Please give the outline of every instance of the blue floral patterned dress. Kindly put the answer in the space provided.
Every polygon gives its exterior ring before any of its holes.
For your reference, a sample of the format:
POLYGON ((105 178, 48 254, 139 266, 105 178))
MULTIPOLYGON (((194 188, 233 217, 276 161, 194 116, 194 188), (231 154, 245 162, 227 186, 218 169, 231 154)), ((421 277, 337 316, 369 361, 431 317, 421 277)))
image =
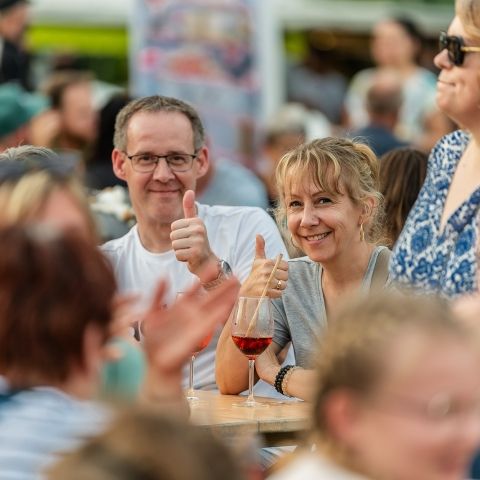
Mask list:
POLYGON ((458 163, 470 140, 470 136, 465 131, 456 131, 442 138, 437 144, 430 155, 426 179, 416 202, 409 215, 403 230, 393 250, 390 265, 390 277, 400 288, 409 287, 418 293, 437 294, 449 299, 477 289, 477 255, 476 251, 477 227, 480 204, 480 188, 476 189, 466 201, 460 205, 447 221, 443 232, 440 231, 440 224, 448 191, 458 163))

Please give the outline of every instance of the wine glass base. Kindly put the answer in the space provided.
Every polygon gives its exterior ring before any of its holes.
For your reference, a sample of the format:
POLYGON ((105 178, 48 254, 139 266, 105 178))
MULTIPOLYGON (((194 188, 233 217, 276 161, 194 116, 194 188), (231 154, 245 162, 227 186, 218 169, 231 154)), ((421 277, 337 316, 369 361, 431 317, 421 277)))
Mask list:
POLYGON ((256 401, 251 401, 245 400, 245 401, 237 403, 233 403, 232 405, 233 407, 250 408, 260 408, 269 407, 269 404, 256 401))

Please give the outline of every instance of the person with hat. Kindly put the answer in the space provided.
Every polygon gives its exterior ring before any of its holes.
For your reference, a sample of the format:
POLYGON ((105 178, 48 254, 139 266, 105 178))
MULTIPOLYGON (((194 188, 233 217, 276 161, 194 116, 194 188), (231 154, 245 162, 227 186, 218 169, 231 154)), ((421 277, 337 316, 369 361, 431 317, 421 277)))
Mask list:
POLYGON ((4 83, 12 81, 17 81, 24 89, 31 90, 29 72, 30 56, 23 46, 23 39, 25 31, 28 25, 29 13, 29 0, 0 0, 0 83, 4 83))
POLYGON ((24 143, 34 143, 31 127, 31 121, 47 108, 47 100, 42 96, 36 94, 32 94, 24 90, 16 83, 10 82, 0 86, 0 151, 24 143))

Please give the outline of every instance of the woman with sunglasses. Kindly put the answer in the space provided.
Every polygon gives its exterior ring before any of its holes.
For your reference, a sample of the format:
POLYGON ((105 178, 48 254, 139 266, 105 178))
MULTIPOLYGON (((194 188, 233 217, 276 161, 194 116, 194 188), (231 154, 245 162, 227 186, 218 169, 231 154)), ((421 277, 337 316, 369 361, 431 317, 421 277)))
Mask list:
POLYGON ((477 277, 478 264, 477 259, 480 198, 480 2, 476 0, 456 0, 456 15, 447 32, 440 35, 441 52, 435 57, 435 64, 440 70, 437 85, 437 103, 440 109, 461 126, 461 130, 448 134, 439 141, 431 153, 425 182, 394 249, 390 266, 391 277, 401 287, 451 298, 478 290, 477 277))

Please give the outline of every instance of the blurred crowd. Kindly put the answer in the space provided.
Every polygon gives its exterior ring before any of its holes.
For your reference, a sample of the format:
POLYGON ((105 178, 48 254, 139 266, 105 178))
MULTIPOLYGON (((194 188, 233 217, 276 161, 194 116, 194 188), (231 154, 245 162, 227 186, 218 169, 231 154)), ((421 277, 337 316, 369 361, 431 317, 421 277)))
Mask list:
POLYGON ((92 480, 219 479, 457 480, 480 478, 480 360, 478 239, 480 235, 480 0, 455 0, 455 16, 446 32, 440 32, 434 72, 421 64, 423 37, 415 22, 403 16, 380 20, 371 31, 372 66, 347 79, 311 46, 305 62, 290 67, 286 81, 290 100, 264 126, 252 170, 227 158, 212 158, 209 136, 196 109, 185 100, 161 95, 135 98, 119 88, 100 88, 94 73, 63 62, 52 68, 40 85, 33 85, 24 40, 30 6, 28 0, 0 0, 0 375, 0 479, 92 480), (308 434, 292 448, 263 449, 256 438, 247 438, 243 447, 188 422, 197 401, 195 389, 234 395, 249 392, 245 404, 255 412, 254 394, 285 400, 290 396, 313 405, 308 434), (246 313, 245 299, 256 302, 252 315, 246 313), (260 342, 255 353, 241 342, 260 342), (237 319, 248 319, 242 332, 237 319), (256 330, 266 321, 263 334, 256 330))

